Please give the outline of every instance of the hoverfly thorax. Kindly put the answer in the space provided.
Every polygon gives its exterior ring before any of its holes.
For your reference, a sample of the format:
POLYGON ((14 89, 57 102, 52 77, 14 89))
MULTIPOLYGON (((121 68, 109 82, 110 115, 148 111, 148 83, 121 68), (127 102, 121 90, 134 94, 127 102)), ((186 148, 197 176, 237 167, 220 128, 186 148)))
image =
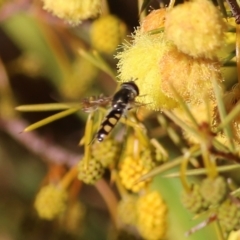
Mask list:
POLYGON ((132 82, 123 83, 119 91, 117 91, 113 97, 112 104, 112 108, 120 111, 124 109, 129 109, 129 105, 134 102, 135 98, 139 95, 139 90, 137 86, 134 82, 130 81, 132 82))

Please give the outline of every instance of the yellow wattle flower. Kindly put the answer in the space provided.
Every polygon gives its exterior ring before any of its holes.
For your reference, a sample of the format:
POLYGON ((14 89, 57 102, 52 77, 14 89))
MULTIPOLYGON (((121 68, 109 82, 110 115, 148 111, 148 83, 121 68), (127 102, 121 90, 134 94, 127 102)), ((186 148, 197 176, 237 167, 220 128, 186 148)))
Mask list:
POLYGON ((44 5, 43 6, 44 9, 50 12, 54 15, 60 18, 65 20, 70 23, 74 25, 79 23, 83 20, 85 20, 89 18, 95 17, 100 14, 101 8, 101 0, 67 0, 69 1, 63 0, 42 0, 44 5))
POLYGON ((138 221, 137 226, 141 234, 144 238, 144 239, 153 240, 158 240, 164 238, 166 234, 167 230, 167 207, 165 203, 160 195, 157 191, 152 191, 154 192, 147 193, 147 194, 140 197, 137 203, 137 213, 138 221))
POLYGON ((194 58, 177 50, 176 47, 173 46, 169 51, 164 53, 162 57, 159 61, 159 70, 161 75, 162 81, 162 90, 168 97, 175 98, 175 93, 172 88, 174 88, 182 98, 184 101, 194 103, 199 103, 203 102, 205 98, 214 99, 214 94, 212 84, 213 79, 217 80, 219 84, 223 79, 220 70, 220 62, 216 60, 212 60, 203 58, 194 58))
POLYGON ((116 56, 117 59, 119 59, 118 65, 118 69, 120 81, 125 82, 134 79, 139 88, 140 95, 137 99, 138 102, 145 104, 147 108, 154 110, 159 110, 164 108, 171 109, 177 105, 175 101, 167 96, 165 94, 162 90, 161 85, 162 78, 159 69, 159 62, 165 52, 169 49, 171 45, 165 41, 162 34, 150 35, 146 33, 141 33, 140 31, 136 31, 132 44, 125 44, 123 47, 123 51, 119 52, 116 56))
POLYGON ((50 184, 41 188, 39 192, 36 197, 35 201, 34 206, 40 218, 51 220, 58 216, 59 216, 65 211, 67 202, 68 196, 67 192, 63 189, 59 187, 52 184, 50 184))
POLYGON ((172 109, 178 106, 176 95, 173 90, 174 87, 184 101, 194 103, 201 103, 205 98, 214 99, 214 95, 212 85, 212 79, 218 80, 219 84, 222 80, 222 76, 220 70, 220 61, 203 58, 194 58, 181 52, 173 45, 165 39, 163 33, 155 34, 142 33, 141 31, 136 31, 132 44, 127 44, 123 46, 123 51, 118 53, 116 57, 119 59, 118 65, 119 71, 119 79, 124 82, 131 79, 135 79, 140 91, 140 95, 136 100, 141 103, 146 104, 146 107, 153 110, 172 109))
POLYGON ((126 35, 127 29, 125 23, 116 16, 112 15, 104 15, 99 18, 93 22, 90 32, 90 36, 92 44, 92 47, 98 51, 107 54, 113 54, 118 46, 123 40, 126 35))
POLYGON ((210 0, 194 0, 192 1, 186 2, 183 4, 178 5, 167 12, 166 17, 165 28, 166 38, 171 41, 176 45, 179 50, 191 56, 196 57, 204 57, 212 59, 216 57, 217 53, 217 50, 221 48, 224 44, 224 32, 226 29, 226 25, 223 20, 219 11, 213 4, 210 0))

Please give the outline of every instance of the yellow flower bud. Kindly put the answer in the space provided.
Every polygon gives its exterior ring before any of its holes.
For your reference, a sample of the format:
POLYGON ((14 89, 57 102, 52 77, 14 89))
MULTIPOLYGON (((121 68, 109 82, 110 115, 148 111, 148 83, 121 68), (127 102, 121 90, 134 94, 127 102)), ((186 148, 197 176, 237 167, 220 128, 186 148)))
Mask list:
POLYGON ((149 182, 149 180, 145 181, 137 182, 140 178, 142 176, 148 172, 149 170, 148 168, 144 167, 142 161, 141 163, 140 159, 135 159, 131 156, 128 156, 121 162, 119 174, 120 178, 122 183, 125 188, 132 191, 133 192, 138 192, 146 187, 149 182))
POLYGON ((100 12, 101 8, 101 0, 67 0, 69 1, 63 0, 42 0, 44 5, 43 8, 48 11, 53 13, 53 15, 65 20, 70 23, 74 25, 79 23, 83 20, 85 20, 92 17, 96 17, 100 12))
POLYGON ((96 159, 92 157, 89 161, 86 167, 84 160, 80 161, 78 165, 78 179, 82 181, 87 184, 94 184, 103 176, 104 172, 104 168, 102 164, 96 159))
POLYGON ((91 40, 93 48, 94 48, 100 52, 108 54, 112 54, 116 50, 117 46, 121 43, 126 35, 126 31, 127 29, 125 23, 122 21, 117 17, 113 15, 106 15, 102 16, 93 22, 90 33, 91 40))
POLYGON ((67 192, 59 187, 55 186, 52 184, 42 187, 36 197, 35 201, 34 206, 38 213, 39 217, 44 219, 51 220, 60 215, 65 211, 66 207, 67 198, 68 198, 67 192))
POLYGON ((216 57, 217 51, 219 49, 224 45, 224 32, 226 29, 226 25, 223 20, 219 11, 209 0, 193 0, 177 6, 167 12, 166 17, 165 28, 166 38, 171 41, 176 45, 179 50, 191 56, 196 57, 204 57, 212 59, 216 57))
POLYGON ((144 239, 154 240, 158 240, 163 238, 165 236, 167 229, 167 207, 165 203, 160 195, 157 191, 154 191, 140 197, 137 203, 137 207, 138 221, 137 225, 140 232, 144 239))

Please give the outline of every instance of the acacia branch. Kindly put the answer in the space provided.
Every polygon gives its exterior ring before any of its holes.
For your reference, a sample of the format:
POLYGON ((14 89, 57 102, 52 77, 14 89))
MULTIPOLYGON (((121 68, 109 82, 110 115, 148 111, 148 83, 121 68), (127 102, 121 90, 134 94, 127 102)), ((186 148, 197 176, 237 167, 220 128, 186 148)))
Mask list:
POLYGON ((23 120, 19 118, 11 119, 6 119, 0 118, 0 129, 10 135, 14 139, 28 149, 28 150, 37 155, 44 160, 50 162, 58 164, 65 164, 69 166, 75 165, 82 157, 82 156, 71 152, 59 146, 54 143, 48 141, 43 137, 39 136, 37 133, 33 132, 23 133, 23 129, 25 129, 28 124, 23 120))

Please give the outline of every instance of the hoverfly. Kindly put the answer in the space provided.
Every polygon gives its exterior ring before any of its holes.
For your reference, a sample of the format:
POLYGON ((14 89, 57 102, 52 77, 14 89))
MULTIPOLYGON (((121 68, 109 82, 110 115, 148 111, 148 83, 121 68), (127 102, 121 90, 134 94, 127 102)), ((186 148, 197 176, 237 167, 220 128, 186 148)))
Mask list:
POLYGON ((139 91, 138 86, 132 81, 128 81, 130 82, 123 83, 120 88, 114 95, 111 102, 111 106, 112 108, 105 118, 101 124, 101 126, 97 133, 95 137, 99 142, 102 142, 107 135, 111 132, 122 116, 127 111, 131 109, 135 101, 135 98, 139 95, 139 91))
POLYGON ((79 103, 65 104, 41 104, 25 105, 15 108, 20 111, 37 111, 35 110, 42 111, 58 110, 60 109, 64 111, 53 115, 49 117, 39 121, 31 125, 24 129, 24 131, 31 131, 39 127, 56 120, 69 115, 76 112, 80 109, 88 113, 93 112, 100 107, 106 107, 111 103, 111 109, 103 121, 92 142, 96 139, 101 143, 107 135, 111 132, 118 122, 122 116, 127 111, 131 109, 135 103, 135 99, 139 94, 139 90, 137 86, 134 81, 129 81, 121 84, 120 89, 111 97, 107 97, 103 96, 86 98, 82 100, 80 104, 79 103))

